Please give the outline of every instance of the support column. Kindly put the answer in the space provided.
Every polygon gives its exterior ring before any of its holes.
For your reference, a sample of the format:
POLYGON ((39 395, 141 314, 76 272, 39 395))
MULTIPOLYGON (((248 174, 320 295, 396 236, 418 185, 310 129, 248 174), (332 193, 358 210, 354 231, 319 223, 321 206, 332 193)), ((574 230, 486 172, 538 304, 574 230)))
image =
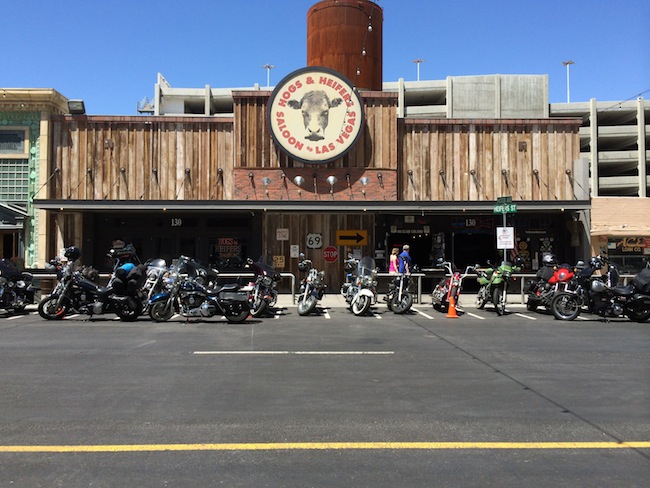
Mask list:
POLYGON ((645 124, 644 101, 643 97, 639 97, 637 100, 637 125, 638 133, 637 137, 638 157, 639 189, 639 197, 647 197, 647 175, 645 133, 645 124))
POLYGON ((596 99, 592 98, 590 101, 590 164, 591 174, 590 178, 591 186, 591 198, 599 196, 598 186, 599 188, 598 177, 598 127, 597 104, 596 99))

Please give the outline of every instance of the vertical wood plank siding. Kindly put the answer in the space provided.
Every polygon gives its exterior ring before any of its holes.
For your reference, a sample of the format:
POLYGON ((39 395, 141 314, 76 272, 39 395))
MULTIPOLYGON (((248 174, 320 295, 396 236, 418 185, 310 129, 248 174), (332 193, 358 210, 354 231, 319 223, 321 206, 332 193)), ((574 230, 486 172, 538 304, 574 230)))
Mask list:
POLYGON ((233 165, 232 119, 206 119, 166 117, 91 117, 82 120, 67 116, 53 119, 52 172, 56 167, 60 170, 48 186, 48 198, 62 199, 117 200, 199 200, 232 199, 231 189, 233 165), (220 167, 223 171, 221 178, 218 171, 220 167))
POLYGON ((574 160, 579 159, 579 121, 571 119, 507 120, 410 120, 402 120, 400 127, 400 200, 440 201, 489 201, 503 195, 511 195, 514 200, 528 201, 549 200, 570 200, 574 198, 571 174, 574 160))

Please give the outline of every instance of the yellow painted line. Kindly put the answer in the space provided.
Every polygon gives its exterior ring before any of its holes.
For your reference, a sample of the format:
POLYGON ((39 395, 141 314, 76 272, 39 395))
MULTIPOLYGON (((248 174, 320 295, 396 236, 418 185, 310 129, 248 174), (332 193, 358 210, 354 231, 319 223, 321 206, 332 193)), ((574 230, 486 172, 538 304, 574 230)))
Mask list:
POLYGON ((100 453, 133 452, 196 451, 258 451, 281 450, 473 450, 520 450, 524 449, 577 450, 612 449, 650 449, 650 441, 631 441, 629 442, 443 442, 309 442, 287 443, 217 443, 195 444, 138 444, 116 445, 14 445, 0 446, 0 453, 100 453))

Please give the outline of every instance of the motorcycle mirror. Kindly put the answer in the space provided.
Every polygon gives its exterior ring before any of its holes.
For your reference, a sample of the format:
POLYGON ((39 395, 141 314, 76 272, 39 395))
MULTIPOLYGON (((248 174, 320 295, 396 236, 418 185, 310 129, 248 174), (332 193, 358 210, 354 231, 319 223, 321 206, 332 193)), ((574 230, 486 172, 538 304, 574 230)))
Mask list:
POLYGON ((300 254, 299 252, 299 258, 300 260, 304 260, 305 258, 305 254, 301 252, 300 254))

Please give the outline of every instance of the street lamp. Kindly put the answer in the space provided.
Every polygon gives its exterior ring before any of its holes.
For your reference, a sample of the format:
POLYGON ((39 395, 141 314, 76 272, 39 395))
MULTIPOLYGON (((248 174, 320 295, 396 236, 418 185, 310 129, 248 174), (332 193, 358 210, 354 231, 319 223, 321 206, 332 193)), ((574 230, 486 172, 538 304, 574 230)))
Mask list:
POLYGON ((270 87, 270 71, 276 67, 274 66, 269 64, 265 64, 262 68, 267 70, 267 89, 271 88, 270 87))
POLYGON ((569 60, 567 61, 563 61, 562 63, 566 68, 567 88, 567 103, 570 103, 570 76, 569 72, 570 66, 571 65, 575 64, 573 60, 569 60))
POLYGON ((412 61, 417 65, 417 81, 420 81, 420 64, 424 62, 424 60, 419 58, 416 59, 412 61))

